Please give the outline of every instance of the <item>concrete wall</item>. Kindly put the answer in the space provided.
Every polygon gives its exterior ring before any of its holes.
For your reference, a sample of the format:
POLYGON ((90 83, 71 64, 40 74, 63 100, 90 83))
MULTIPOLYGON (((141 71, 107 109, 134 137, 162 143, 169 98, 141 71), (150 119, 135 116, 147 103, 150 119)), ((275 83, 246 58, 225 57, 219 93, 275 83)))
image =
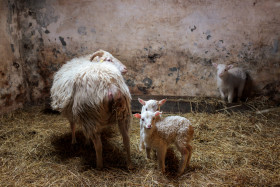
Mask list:
POLYGON ((279 99, 280 87, 280 53, 279 49, 280 31, 280 0, 274 0, 178 0, 141 0, 136 1, 126 0, 105 1, 101 0, 90 1, 82 0, 39 0, 11 1, 0 0, 1 29, 0 27, 1 78, 0 82, 1 86, 0 110, 21 106, 25 102, 34 103, 45 100, 48 96, 53 74, 66 61, 74 57, 93 52, 100 48, 108 51, 121 60, 129 69, 129 73, 125 77, 132 94, 168 95, 181 96, 205 96, 214 97, 218 96, 215 79, 215 71, 211 64, 214 62, 232 64, 243 67, 247 69, 254 83, 254 91, 258 94, 266 94, 279 99))
POLYGON ((26 100, 27 92, 26 82, 24 79, 22 62, 20 56, 19 45, 19 41, 20 35, 18 31, 17 16, 17 11, 16 6, 7 2, 9 1, 0 0, 0 62, 0 113, 6 112, 22 107, 26 100))

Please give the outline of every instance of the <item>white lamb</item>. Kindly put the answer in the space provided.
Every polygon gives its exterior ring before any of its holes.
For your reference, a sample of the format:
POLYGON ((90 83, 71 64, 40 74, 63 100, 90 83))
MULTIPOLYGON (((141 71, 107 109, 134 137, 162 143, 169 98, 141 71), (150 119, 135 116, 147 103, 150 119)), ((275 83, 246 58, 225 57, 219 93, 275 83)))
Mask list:
POLYGON ((234 93, 237 88, 237 93, 238 101, 242 95, 244 88, 246 80, 246 74, 242 68, 236 67, 235 68, 231 65, 219 64, 213 63, 213 66, 217 68, 217 85, 219 89, 220 95, 221 93, 221 98, 224 100, 227 95, 228 99, 228 103, 232 103, 233 99, 235 97, 234 93))
POLYGON ((107 127, 118 122, 118 126, 123 138, 123 142, 127 153, 127 163, 129 168, 131 167, 130 152, 130 142, 128 134, 131 118, 131 111, 130 107, 131 97, 129 90, 121 74, 127 72, 126 67, 109 53, 101 50, 95 53, 91 56, 76 58, 68 62, 55 74, 53 84, 51 89, 52 107, 53 109, 58 110, 69 120, 72 131, 72 143, 76 143, 75 132, 75 124, 80 124, 82 128, 84 135, 93 142, 96 150, 97 165, 98 169, 103 167, 101 132, 107 127))
MULTIPOLYGON (((159 101, 155 100, 150 100, 146 101, 142 100, 144 99, 138 98, 139 104, 140 102, 143 106, 142 107, 141 113, 146 112, 144 111, 156 112, 157 110, 159 111, 161 106, 165 103, 167 99, 163 99, 159 101)), ((144 148, 145 149, 144 143, 143 139, 144 141, 144 128, 141 124, 140 122, 140 140, 139 149, 141 152, 144 148)), ((149 158, 151 157, 149 156, 148 156, 149 158)))
POLYGON ((140 119, 140 123, 144 128, 144 142, 147 152, 147 156, 149 155, 150 149, 154 149, 157 153, 158 163, 163 173, 165 172, 165 161, 166 153, 168 146, 172 143, 174 143, 180 152, 182 156, 178 172, 180 176, 184 171, 185 167, 189 164, 192 152, 192 147, 190 144, 193 138, 194 130, 189 120, 183 117, 179 116, 171 116, 164 118, 160 117, 161 112, 158 111, 154 112, 146 111, 141 114, 133 114, 136 118, 140 119))

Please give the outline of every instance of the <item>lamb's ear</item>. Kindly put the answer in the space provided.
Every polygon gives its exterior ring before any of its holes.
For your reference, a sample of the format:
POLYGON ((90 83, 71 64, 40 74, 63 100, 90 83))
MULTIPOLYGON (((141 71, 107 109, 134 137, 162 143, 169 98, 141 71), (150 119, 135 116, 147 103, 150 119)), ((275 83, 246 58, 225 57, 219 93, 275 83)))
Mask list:
POLYGON ((235 66, 231 65, 227 65, 226 69, 228 70, 233 68, 235 66))
POLYGON ((144 106, 146 103, 147 102, 143 100, 139 98, 138 97, 138 101, 144 106))
POLYGON ((91 62, 95 57, 102 57, 104 55, 104 51, 103 50, 99 50, 94 53, 92 55, 90 59, 91 62))
POLYGON ((162 114, 162 112, 158 111, 157 111, 153 114, 156 116, 158 116, 162 114))
POLYGON ((141 119, 141 114, 137 113, 133 115, 135 117, 139 119, 141 119))
POLYGON ((212 64, 216 69, 218 65, 217 63, 212 63, 212 64))
POLYGON ((159 101, 158 100, 158 105, 161 106, 167 101, 167 99, 163 99, 159 101))

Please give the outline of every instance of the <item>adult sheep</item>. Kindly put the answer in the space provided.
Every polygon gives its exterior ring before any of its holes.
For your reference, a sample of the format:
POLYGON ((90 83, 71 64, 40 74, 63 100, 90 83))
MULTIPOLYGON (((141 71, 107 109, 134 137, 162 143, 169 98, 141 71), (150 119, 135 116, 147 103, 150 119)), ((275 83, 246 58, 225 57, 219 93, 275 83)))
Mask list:
POLYGON ((131 168, 130 149, 129 130, 131 118, 131 107, 130 109, 131 96, 128 88, 121 74, 127 73, 126 67, 117 59, 107 52, 102 50, 100 50, 90 55, 73 59, 62 66, 59 71, 55 74, 53 84, 51 90, 52 108, 59 111, 69 120, 72 131, 72 143, 76 143, 75 132, 75 124, 80 124, 81 127, 86 138, 92 140, 96 151, 97 168, 103 168, 101 133, 104 129, 112 124, 117 123, 123 139, 124 146, 127 152, 127 162, 128 168, 131 168))

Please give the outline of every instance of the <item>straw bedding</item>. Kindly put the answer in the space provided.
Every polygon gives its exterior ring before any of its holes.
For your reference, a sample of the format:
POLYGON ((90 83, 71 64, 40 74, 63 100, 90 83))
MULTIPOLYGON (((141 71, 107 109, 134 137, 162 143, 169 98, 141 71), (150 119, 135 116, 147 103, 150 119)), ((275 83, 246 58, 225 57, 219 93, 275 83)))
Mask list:
MULTIPOLYGON (((43 108, 39 106, 28 107, 0 117, 0 186, 124 186, 242 186, 280 186, 280 112, 279 105, 273 105, 264 98, 258 98, 242 104, 251 109, 243 111, 220 110, 214 113, 199 113, 193 112, 179 115, 186 117, 190 120, 195 128, 195 136, 192 144, 194 149, 190 164, 182 176, 178 177, 176 175, 180 157, 179 153, 172 146, 168 151, 166 160, 167 172, 164 176, 159 172, 156 159, 146 160, 145 153, 138 150, 139 138, 139 124, 137 119, 133 119, 130 131, 132 159, 135 169, 127 171, 122 140, 116 127, 109 129, 102 135, 104 164, 104 170, 96 170, 95 153, 92 143, 88 143, 81 132, 77 132, 77 144, 71 146, 71 135, 68 121, 60 115, 41 112, 43 108)), ((175 114, 163 114, 166 116, 175 114)))

